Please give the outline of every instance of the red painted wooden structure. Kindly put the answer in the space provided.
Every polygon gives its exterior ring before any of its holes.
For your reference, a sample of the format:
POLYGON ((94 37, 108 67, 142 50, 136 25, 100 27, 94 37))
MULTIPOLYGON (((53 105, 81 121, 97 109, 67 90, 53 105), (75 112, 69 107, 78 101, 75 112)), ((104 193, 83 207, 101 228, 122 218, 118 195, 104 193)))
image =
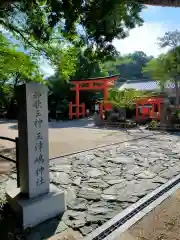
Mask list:
POLYGON ((143 98, 136 101, 136 120, 142 120, 146 119, 151 118, 151 119, 160 120, 161 114, 160 110, 161 108, 161 103, 164 103, 164 99, 159 97, 154 97, 150 98, 143 98))
MULTIPOLYGON (((76 118, 78 118, 80 117, 77 117, 77 112, 78 111, 74 112, 73 111, 73 107, 75 107, 76 109, 77 110, 77 106, 78 105, 71 103, 73 102, 69 102, 69 119, 73 120, 72 119, 75 114, 76 118)), ((85 104, 83 103, 81 104, 79 104, 79 115, 78 116, 82 116, 84 117, 85 115, 85 104)))
MULTIPOLYGON (((120 75, 115 75, 113 76, 104 77, 89 79, 85 80, 73 81, 70 82, 76 86, 71 89, 72 91, 76 91, 76 103, 74 104, 73 105, 71 101, 69 104, 69 119, 72 119, 74 115, 75 115, 77 119, 81 116, 85 116, 85 105, 79 103, 79 91, 84 90, 103 90, 104 92, 104 101, 107 102, 108 100, 108 88, 112 88, 113 87, 115 82, 119 76, 120 75), (73 107, 76 107, 76 111, 74 113, 73 111, 73 107)), ((100 107, 100 115, 102 119, 103 113, 103 107, 104 109, 104 110, 109 109, 110 105, 111 104, 107 103, 102 104, 101 102, 100 107)))

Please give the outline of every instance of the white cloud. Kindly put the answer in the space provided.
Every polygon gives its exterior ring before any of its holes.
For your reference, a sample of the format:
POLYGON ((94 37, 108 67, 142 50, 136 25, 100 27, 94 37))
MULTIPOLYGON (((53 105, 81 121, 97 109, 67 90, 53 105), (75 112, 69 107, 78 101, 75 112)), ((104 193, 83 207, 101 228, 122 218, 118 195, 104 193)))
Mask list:
POLYGON ((41 57, 40 60, 40 69, 42 73, 44 76, 44 77, 48 77, 54 74, 54 70, 48 62, 46 59, 45 61, 43 57, 41 57))
POLYGON ((42 64, 41 66, 40 64, 40 69, 45 78, 48 77, 52 76, 54 73, 54 72, 53 68, 49 65, 48 64, 46 65, 42 64))
POLYGON ((158 23, 144 23, 144 25, 140 27, 138 27, 130 31, 129 37, 123 40, 114 40, 113 44, 121 54, 126 54, 131 53, 135 51, 143 51, 148 55, 152 55, 156 56, 166 51, 168 49, 161 49, 157 44, 157 38, 163 36, 165 32, 169 30, 173 30, 175 26, 171 26, 165 25, 158 23))
MULTIPOLYGON (((131 53, 135 51, 144 51, 147 55, 151 55, 156 56, 168 50, 166 49, 161 49, 157 44, 157 38, 163 36, 165 32, 171 30, 175 30, 178 26, 166 25, 158 23, 143 23, 145 24, 141 27, 136 28, 130 31, 129 37, 123 40, 114 40, 113 44, 121 54, 126 54, 131 53)), ((53 75, 54 71, 48 63, 42 59, 41 66, 41 68, 43 72, 46 76, 53 75)))

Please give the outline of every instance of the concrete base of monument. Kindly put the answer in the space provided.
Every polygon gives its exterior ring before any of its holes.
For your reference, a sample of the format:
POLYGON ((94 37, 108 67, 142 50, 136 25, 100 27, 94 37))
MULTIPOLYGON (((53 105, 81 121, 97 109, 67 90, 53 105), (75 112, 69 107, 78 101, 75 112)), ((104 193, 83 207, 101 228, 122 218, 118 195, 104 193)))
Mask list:
POLYGON ((8 189, 7 192, 7 198, 8 202, 17 215, 17 218, 21 225, 22 225, 23 229, 26 229, 30 227, 33 227, 49 219, 57 216, 63 213, 66 209, 65 199, 65 195, 63 191, 53 185, 50 185, 50 189, 49 193, 42 195, 32 199, 27 199, 23 198, 20 194, 20 189, 18 188, 8 189))

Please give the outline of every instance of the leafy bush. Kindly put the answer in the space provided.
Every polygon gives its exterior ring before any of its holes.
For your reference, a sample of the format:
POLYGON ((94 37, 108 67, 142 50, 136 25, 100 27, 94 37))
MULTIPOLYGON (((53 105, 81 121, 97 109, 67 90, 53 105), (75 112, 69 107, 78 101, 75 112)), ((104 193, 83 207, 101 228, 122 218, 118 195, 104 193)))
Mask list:
POLYGON ((176 113, 178 119, 180 119, 180 110, 178 109, 176 113))
POLYGON ((135 100, 139 99, 140 98, 146 97, 149 95, 146 92, 137 90, 135 89, 125 89, 121 91, 117 88, 113 88, 109 90, 109 95, 108 97, 110 102, 112 102, 113 106, 119 107, 123 107, 127 108, 132 109, 134 108, 135 100))
POLYGON ((152 120, 150 124, 150 126, 153 130, 154 129, 157 127, 157 121, 156 120, 152 120))
POLYGON ((0 219, 1 217, 1 212, 3 209, 3 208, 7 201, 6 202, 5 188, 3 185, 1 186, 0 187, 0 219))

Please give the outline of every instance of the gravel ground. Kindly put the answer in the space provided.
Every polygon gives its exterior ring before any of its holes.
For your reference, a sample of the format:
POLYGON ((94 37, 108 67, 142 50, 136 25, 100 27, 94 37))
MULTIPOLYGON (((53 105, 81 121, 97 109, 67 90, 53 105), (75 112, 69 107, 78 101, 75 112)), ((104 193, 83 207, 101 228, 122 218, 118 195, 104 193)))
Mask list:
MULTIPOLYGON (((61 155, 76 152, 80 150, 93 148, 102 145, 111 143, 131 139, 129 138, 133 138, 123 130, 122 131, 118 130, 113 130, 101 129, 94 127, 93 123, 91 119, 83 119, 79 120, 70 121, 62 122, 58 122, 54 121, 49 123, 49 157, 51 158, 61 156, 61 155)), ((0 121, 0 136, 5 136, 10 138, 14 138, 18 136, 17 125, 16 121, 10 122, 6 122, 0 121)), ((4 146, 6 148, 14 148, 14 143, 8 141, 0 140, 0 146, 4 146)))
MULTIPOLYGON (((93 148, 108 144, 115 142, 126 141, 135 137, 123 130, 111 130, 95 128, 91 119, 83 119, 81 120, 70 121, 64 122, 56 122, 54 121, 49 123, 49 155, 50 159, 55 158, 62 155, 72 153, 79 151, 93 148)), ((3 136, 15 139, 18 136, 17 125, 16 121, 6 121, 0 120, 0 136, 3 136)), ((0 154, 8 156, 13 155, 13 158, 15 158, 15 145, 13 142, 5 141, 0 139, 0 154)), ((9 172, 11 165, 10 163, 0 158, 0 166, 1 172, 9 172)))

